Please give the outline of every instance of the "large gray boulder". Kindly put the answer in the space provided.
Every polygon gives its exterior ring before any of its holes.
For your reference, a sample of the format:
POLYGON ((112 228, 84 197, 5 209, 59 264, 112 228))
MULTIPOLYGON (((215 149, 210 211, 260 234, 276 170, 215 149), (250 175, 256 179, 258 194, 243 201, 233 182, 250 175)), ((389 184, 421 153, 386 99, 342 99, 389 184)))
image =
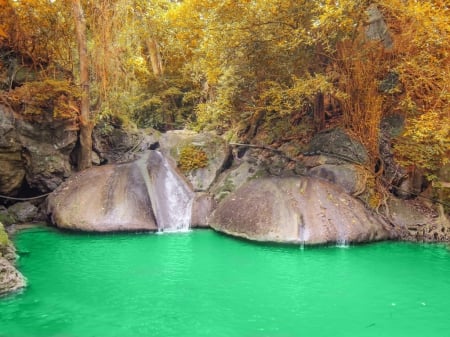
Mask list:
POLYGON ((210 222, 211 227, 221 232, 236 236, 258 241, 304 244, 349 243, 365 242, 389 239, 391 235, 386 225, 369 212, 361 202, 350 196, 342 189, 325 181, 309 177, 289 177, 287 178, 267 178, 251 180, 238 189, 221 202, 211 217, 210 222))
POLYGON ((194 195, 187 184, 173 169, 159 152, 153 151, 147 151, 137 160, 126 163, 94 167, 74 175, 54 191, 48 198, 47 212, 54 224, 59 227, 74 230, 103 232, 120 231, 137 231, 176 230, 182 225, 189 225, 192 203, 194 195))

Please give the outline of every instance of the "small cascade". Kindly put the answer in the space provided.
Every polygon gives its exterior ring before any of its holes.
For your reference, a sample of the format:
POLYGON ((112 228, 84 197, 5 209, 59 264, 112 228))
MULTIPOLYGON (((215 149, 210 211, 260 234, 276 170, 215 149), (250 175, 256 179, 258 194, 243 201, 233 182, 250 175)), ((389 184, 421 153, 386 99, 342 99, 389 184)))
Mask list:
POLYGON ((305 245, 305 243, 309 238, 309 233, 306 227, 303 216, 304 215, 300 214, 298 215, 297 215, 298 235, 298 239, 300 244, 300 248, 303 249, 304 249, 305 245))
POLYGON ((148 155, 144 156, 140 159, 139 165, 147 187, 156 221, 160 232, 176 232, 189 230, 194 194, 191 190, 188 185, 176 172, 164 156, 159 151, 150 151, 148 155))
POLYGON ((348 248, 350 247, 348 241, 344 239, 342 240, 338 239, 336 243, 336 247, 341 248, 348 248))
POLYGON ((341 223, 339 223, 338 226, 338 236, 336 242, 336 247, 343 248, 349 248, 349 243, 347 239, 348 236, 347 235, 345 229, 341 223))

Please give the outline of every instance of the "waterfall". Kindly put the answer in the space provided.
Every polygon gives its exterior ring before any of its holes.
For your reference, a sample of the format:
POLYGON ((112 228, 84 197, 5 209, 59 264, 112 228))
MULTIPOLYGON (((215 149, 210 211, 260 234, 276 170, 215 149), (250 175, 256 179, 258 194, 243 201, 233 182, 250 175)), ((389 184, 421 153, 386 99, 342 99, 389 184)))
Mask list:
POLYGON ((191 190, 188 185, 178 174, 163 155, 157 151, 150 151, 142 156, 138 161, 138 165, 144 178, 149 195, 159 232, 172 232, 185 231, 189 230, 194 193, 191 190))
POLYGON ((339 220, 337 227, 337 234, 336 247, 343 248, 349 248, 349 244, 347 238, 348 237, 344 224, 341 223, 341 220, 339 220))

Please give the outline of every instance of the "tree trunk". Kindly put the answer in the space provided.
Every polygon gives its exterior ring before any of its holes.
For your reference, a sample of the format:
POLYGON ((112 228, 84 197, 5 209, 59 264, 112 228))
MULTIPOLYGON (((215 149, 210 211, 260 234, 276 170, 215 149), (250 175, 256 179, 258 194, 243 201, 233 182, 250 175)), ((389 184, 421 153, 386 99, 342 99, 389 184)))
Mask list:
POLYGON ((319 92, 318 92, 315 97, 314 104, 313 109, 314 107, 314 124, 315 130, 316 132, 320 131, 324 128, 325 124, 325 112, 324 101, 324 97, 323 93, 319 92))
POLYGON ((78 160, 78 170, 83 170, 90 167, 92 163, 91 159, 92 151, 92 135, 93 125, 90 114, 89 99, 89 83, 88 58, 87 47, 86 24, 85 18, 80 0, 72 0, 73 15, 74 15, 79 54, 80 74, 80 82, 82 90, 80 121, 80 134, 79 136, 80 148, 78 160))
POLYGON ((152 67, 153 74, 157 77, 158 77, 162 76, 163 72, 163 66, 162 62, 161 55, 158 44, 156 40, 152 38, 152 39, 147 40, 147 46, 150 58, 150 62, 152 67))

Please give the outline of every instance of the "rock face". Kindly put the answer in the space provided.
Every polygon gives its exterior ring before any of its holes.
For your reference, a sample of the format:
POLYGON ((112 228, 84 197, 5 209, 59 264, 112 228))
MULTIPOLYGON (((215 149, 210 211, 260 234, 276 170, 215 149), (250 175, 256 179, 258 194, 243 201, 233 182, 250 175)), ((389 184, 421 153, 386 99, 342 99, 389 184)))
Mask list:
POLYGON ((309 144, 309 152, 335 156, 340 159, 348 160, 355 163, 359 163, 363 164, 368 162, 369 158, 366 150, 363 145, 350 137, 342 130, 339 127, 334 129, 330 129, 316 134, 309 144))
POLYGON ((439 212, 425 205, 422 200, 418 199, 412 200, 404 200, 391 196, 387 201, 387 212, 386 217, 391 223, 396 224, 394 228, 397 232, 400 239, 409 241, 428 242, 450 242, 450 220, 442 213, 439 217, 439 212))
POLYGON ((340 186, 343 187, 346 192, 350 194, 358 194, 362 192, 366 187, 366 181, 364 178, 364 171, 357 166, 351 164, 335 165, 325 164, 314 167, 309 171, 309 175, 315 177, 321 178, 340 186))
POLYGON ((8 293, 13 292, 25 287, 26 283, 24 278, 15 268, 11 262, 4 258, 0 256, 0 296, 4 295, 8 293))
POLYGON ((77 138, 77 131, 70 129, 72 121, 63 121, 27 120, 0 104, 0 193, 10 195, 18 191, 26 181, 29 187, 44 192, 52 191, 66 178, 72 173, 70 161, 70 155, 75 146, 77 138))
POLYGON ((28 201, 24 201, 26 202, 19 202, 15 204, 8 208, 8 213, 19 223, 23 223, 30 222, 37 219, 39 210, 35 205, 28 201))
POLYGON ((126 130, 107 124, 100 123, 93 129, 93 144, 94 152, 99 158, 94 161, 95 165, 102 164, 112 164, 126 161, 135 160, 135 152, 156 149, 160 137, 160 133, 153 129, 126 130))
POLYGON ((185 130, 167 131, 162 135, 159 141, 161 150, 166 156, 171 158, 175 166, 180 157, 180 153, 184 147, 191 145, 198 147, 206 153, 208 160, 207 166, 203 168, 199 168, 187 173, 186 176, 191 183, 195 191, 204 191, 208 190, 226 164, 230 154, 230 150, 225 140, 218 136, 212 133, 199 133, 185 130))
POLYGON ((213 196, 207 193, 203 192, 197 192, 193 202, 192 208, 191 225, 194 228, 209 227, 208 223, 208 219, 213 210, 215 206, 215 203, 213 199, 213 196))
POLYGON ((0 224, 0 296, 23 288, 26 284, 25 278, 16 269, 14 265, 16 258, 15 250, 14 248, 8 239, 7 235, 4 230, 2 222, 0 224))
POLYGON ((250 148, 240 159, 237 155, 235 156, 232 167, 221 173, 212 186, 211 185, 210 191, 217 203, 221 202, 224 198, 251 179, 268 175, 268 170, 265 164, 262 163, 257 157, 258 155, 250 148))
POLYGON ((291 177, 289 178, 267 178, 251 180, 231 194, 220 204, 211 217, 210 224, 214 229, 229 234, 253 240, 264 241, 303 244, 352 243, 375 241, 390 238, 391 234, 386 226, 368 212, 361 202, 348 195, 340 188, 322 180, 308 177, 291 177))
POLYGON ((186 221, 190 221, 190 214, 179 213, 191 210, 193 195, 188 186, 169 168, 161 155, 155 151, 150 151, 143 154, 140 159, 127 163, 94 167, 72 176, 49 196, 47 212, 58 227, 76 230, 101 232, 120 231, 141 231, 171 230, 172 223, 179 223, 178 216, 189 217, 186 221))

